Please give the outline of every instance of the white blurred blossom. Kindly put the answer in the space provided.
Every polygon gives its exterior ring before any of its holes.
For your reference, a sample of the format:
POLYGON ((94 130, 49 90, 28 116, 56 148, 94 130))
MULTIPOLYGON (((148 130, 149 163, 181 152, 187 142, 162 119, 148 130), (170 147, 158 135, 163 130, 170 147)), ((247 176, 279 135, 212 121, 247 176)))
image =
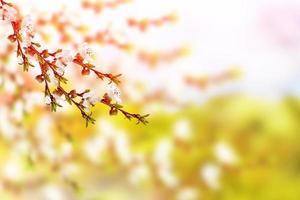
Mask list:
POLYGON ((103 152, 107 149, 108 145, 107 139, 103 137, 98 135, 99 136, 89 138, 85 143, 83 149, 84 147, 84 153, 87 158, 92 162, 97 163, 101 163, 101 156, 103 152))
POLYGON ((220 167, 216 165, 211 163, 207 163, 202 167, 200 171, 200 175, 202 179, 205 183, 208 186, 212 189, 216 190, 220 188, 220 184, 219 180, 221 172, 220 167))
POLYGON ((178 184, 178 179, 174 174, 174 173, 170 172, 172 171, 166 168, 161 168, 159 169, 158 170, 158 175, 160 179, 166 187, 173 188, 177 186, 178 184))
POLYGON ((116 84, 112 82, 113 83, 108 84, 108 90, 107 88, 108 94, 109 96, 118 103, 121 103, 122 102, 120 89, 118 87, 116 84))
POLYGON ((196 188, 189 187, 185 187, 185 188, 180 189, 177 194, 176 196, 176 200, 195 200, 199 199, 199 195, 197 190, 196 189, 196 188))
POLYGON ((50 83, 54 85, 54 86, 58 86, 58 81, 56 77, 55 76, 54 71, 53 73, 52 69, 50 69, 47 71, 47 75, 50 81, 50 83))
POLYGON ((4 19, 5 20, 10 22, 18 20, 17 19, 17 10, 14 8, 5 4, 5 5, 2 6, 1 20, 3 17, 4 19))
POLYGON ((148 178, 149 178, 150 174, 150 172, 149 168, 146 164, 142 163, 144 164, 139 164, 136 166, 135 166, 130 170, 128 178, 130 183, 134 185, 137 185, 148 178))
POLYGON ((176 122, 174 126, 174 132, 176 139, 183 140, 187 140, 189 138, 190 134, 190 126, 189 121, 185 119, 183 119, 176 121, 176 122))
POLYGON ((87 43, 84 43, 80 45, 79 48, 79 52, 82 57, 89 63, 93 61, 92 56, 93 58, 93 52, 92 50, 87 43))
POLYGON ((53 185, 49 185, 45 186, 42 190, 42 196, 41 194, 42 198, 40 199, 45 200, 68 200, 67 196, 63 191, 63 189, 58 187, 59 186, 53 185))
POLYGON ((67 63, 72 62, 73 58, 73 57, 70 50, 65 50, 61 52, 57 54, 56 53, 56 57, 64 64, 69 64, 67 63))
POLYGON ((236 163, 237 159, 235 154, 229 145, 225 143, 221 142, 217 144, 216 143, 214 150, 215 155, 219 161, 225 164, 232 164, 236 163))
POLYGON ((118 158, 122 164, 126 165, 130 163, 131 159, 131 153, 129 147, 130 149, 128 138, 126 134, 122 132, 119 132, 114 139, 113 138, 114 144, 115 152, 118 158))

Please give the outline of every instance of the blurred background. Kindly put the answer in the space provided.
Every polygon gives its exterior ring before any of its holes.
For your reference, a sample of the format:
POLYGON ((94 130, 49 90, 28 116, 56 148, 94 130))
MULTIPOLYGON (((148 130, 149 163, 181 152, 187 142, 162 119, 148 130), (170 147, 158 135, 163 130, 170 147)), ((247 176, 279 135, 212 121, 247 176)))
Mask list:
MULTIPOLYGON (((248 200, 253 199, 300 200, 300 98, 300 0, 185 0, 54 0, 50 1, 32 0, 12 0, 23 16, 30 15, 34 21, 37 41, 50 50, 61 48, 74 50, 86 41, 94 51, 94 62, 100 71, 123 74, 121 88, 124 107, 129 111, 145 114, 150 112, 149 125, 137 125, 121 116, 109 116, 107 108, 101 104, 94 107, 96 123, 87 128, 79 112, 73 107, 67 106, 52 114, 44 103, 43 88, 34 78, 38 72, 34 67, 26 74, 17 63, 15 47, 5 39, 12 31, 8 23, 0 21, 0 134, 0 200, 7 200, 149 200, 173 200, 228 199, 248 200)), ((79 70, 70 67, 67 72, 71 87, 79 91, 89 87, 97 95, 102 96, 107 84, 92 77, 82 77, 79 70)))

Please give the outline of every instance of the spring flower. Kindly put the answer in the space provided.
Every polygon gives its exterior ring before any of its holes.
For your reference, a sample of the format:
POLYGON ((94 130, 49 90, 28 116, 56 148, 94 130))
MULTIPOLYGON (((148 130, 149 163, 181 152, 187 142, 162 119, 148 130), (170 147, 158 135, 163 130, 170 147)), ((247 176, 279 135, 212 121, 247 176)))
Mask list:
POLYGON ((3 168, 3 177, 8 180, 11 181, 15 182, 19 181, 24 177, 22 177, 24 172, 23 171, 21 163, 19 159, 15 158, 12 159, 6 162, 3 168))
POLYGON ((27 16, 23 19, 21 28, 20 32, 22 37, 23 44, 27 47, 31 45, 32 44, 32 40, 34 37, 34 30, 33 21, 30 16, 27 16))
POLYGON ((79 48, 79 52, 82 57, 89 63, 92 62, 93 51, 92 50, 88 45, 87 43, 83 43, 79 48))
POLYGON ((121 93, 119 89, 116 84, 112 82, 112 84, 111 82, 108 86, 108 94, 110 97, 111 98, 117 102, 117 103, 121 103, 122 101, 121 97, 121 93))
POLYGON ((2 11, 1 15, 2 14, 1 18, 5 20, 10 22, 18 20, 17 19, 17 10, 14 8, 6 4, 2 6, 2 11))
POLYGON ((55 185, 46 185, 48 186, 44 186, 42 190, 42 196, 41 194, 42 198, 40 199, 55 200, 63 200, 67 199, 66 195, 62 188, 59 187, 55 185))
POLYGON ((55 85, 53 86, 58 86, 58 81, 56 77, 55 76, 54 72, 50 69, 47 71, 47 74, 51 84, 55 85))
POLYGON ((45 97, 44 101, 46 105, 50 105, 51 103, 51 99, 49 95, 45 96, 45 97))
POLYGON ((190 125, 188 121, 186 120, 180 120, 176 122, 174 126, 174 132, 176 139, 185 141, 186 140, 189 138, 190 134, 190 125))
POLYGON ((34 27, 32 18, 30 16, 26 16, 26 18, 25 16, 22 22, 22 31, 30 35, 33 35, 34 33, 34 27))
POLYGON ((198 193, 196 189, 191 187, 188 187, 180 189, 176 196, 176 200, 194 200, 198 199, 198 193))
POLYGON ((61 95, 53 94, 53 96, 55 99, 57 104, 61 106, 63 106, 66 102, 65 96, 63 95, 59 96, 61 95))
POLYGON ((135 166, 130 170, 128 178, 130 183, 134 184, 132 185, 136 185, 138 184, 149 177, 150 176, 150 172, 149 167, 145 164, 140 164, 136 166, 135 166))
POLYGON ((83 108, 85 112, 89 113, 90 111, 91 104, 90 103, 87 99, 84 99, 82 102, 82 106, 85 108, 83 108))
POLYGON ((206 185, 207 185, 211 188, 215 190, 219 189, 220 187, 219 179, 221 171, 219 167, 218 166, 214 164, 209 163, 205 165, 204 165, 201 170, 200 173, 201 178, 202 178, 206 185))
POLYGON ((101 98, 96 96, 91 95, 87 93, 83 95, 82 105, 84 108, 86 112, 90 112, 90 107, 95 105, 96 103, 101 101, 101 98))
POLYGON ((73 58, 71 54, 71 51, 69 50, 65 50, 61 52, 56 55, 57 58, 64 64, 69 64, 67 63, 72 62, 73 58))
POLYGON ((215 155, 219 161, 225 164, 234 164, 237 160, 236 156, 232 149, 225 143, 220 142, 215 146, 215 150, 214 151, 215 155))
POLYGON ((87 140, 84 145, 83 150, 86 157, 92 162, 96 163, 100 163, 101 161, 101 155, 107 148, 109 144, 107 139, 101 136, 95 136, 97 137, 92 137, 87 140))
POLYGON ((126 134, 122 132, 118 133, 114 139, 114 147, 116 154, 116 155, 121 163, 125 165, 129 164, 129 163, 131 159, 131 153, 129 147, 129 143, 128 138, 126 134))
POLYGON ((59 62, 55 65, 57 66, 56 72, 61 76, 63 76, 65 72, 65 67, 66 67, 63 63, 59 62))
POLYGON ((173 188, 177 186, 178 184, 178 180, 176 176, 168 169, 164 168, 160 169, 159 168, 158 175, 160 179, 166 187, 171 188, 173 188))

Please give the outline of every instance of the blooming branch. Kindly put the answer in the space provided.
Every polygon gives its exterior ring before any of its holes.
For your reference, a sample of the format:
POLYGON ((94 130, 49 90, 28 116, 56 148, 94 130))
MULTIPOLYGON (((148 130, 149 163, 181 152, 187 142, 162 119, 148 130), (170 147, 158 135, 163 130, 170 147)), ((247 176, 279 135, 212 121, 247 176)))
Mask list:
POLYGON ((141 122, 146 125, 148 115, 132 114, 122 109, 124 107, 119 104, 121 101, 121 97, 120 92, 117 86, 120 82, 119 78, 121 74, 114 75, 109 73, 104 73, 95 69, 95 65, 91 64, 92 60, 92 52, 86 43, 82 44, 75 56, 72 56, 71 51, 59 49, 54 52, 49 52, 48 49, 42 49, 39 43, 34 42, 34 28, 33 23, 30 17, 20 18, 17 11, 12 4, 8 3, 3 0, 0 0, 0 14, 2 19, 11 23, 13 30, 13 34, 9 35, 8 38, 12 43, 16 43, 17 47, 17 57, 22 59, 20 65, 23 65, 24 71, 28 71, 30 67, 36 67, 32 64, 31 59, 37 62, 41 73, 36 78, 37 82, 44 83, 45 93, 45 103, 51 106, 51 111, 56 111, 58 107, 62 107, 67 101, 70 105, 74 104, 79 110, 82 116, 86 121, 86 125, 96 122, 95 121, 89 108, 99 102, 104 104, 110 107, 110 115, 116 115, 119 111, 128 119, 136 118, 139 124, 141 122), (82 75, 86 76, 93 72, 100 80, 109 79, 109 90, 102 99, 98 97, 89 96, 90 91, 88 88, 83 92, 79 93, 74 89, 68 92, 64 89, 63 84, 67 84, 68 79, 65 78, 65 68, 73 64, 80 66, 82 75), (112 103, 114 99, 116 103, 112 103))

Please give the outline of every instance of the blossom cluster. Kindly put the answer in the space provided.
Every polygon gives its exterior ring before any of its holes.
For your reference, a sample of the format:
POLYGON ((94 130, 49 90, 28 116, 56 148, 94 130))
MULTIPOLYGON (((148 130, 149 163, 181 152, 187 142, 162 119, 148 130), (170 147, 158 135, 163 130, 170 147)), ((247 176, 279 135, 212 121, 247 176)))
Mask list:
POLYGON ((28 71, 30 67, 35 67, 34 61, 39 67, 41 73, 35 77, 37 81, 44 84, 45 91, 45 103, 51 106, 51 111, 56 111, 57 107, 62 107, 66 102, 77 107, 80 111, 82 116, 86 121, 86 126, 89 123, 94 123, 95 121, 92 117, 91 107, 98 103, 103 103, 109 107, 111 115, 116 115, 119 111, 128 119, 136 118, 138 123, 147 123, 146 117, 149 115, 132 114, 124 110, 120 104, 121 102, 121 93, 118 87, 120 82, 119 78, 121 74, 114 75, 109 73, 105 73, 98 71, 92 63, 93 52, 87 43, 82 44, 78 49, 76 53, 72 54, 71 50, 65 50, 59 49, 50 53, 48 49, 43 49, 39 43, 35 42, 35 28, 33 24, 33 20, 28 16, 22 18, 13 5, 2 0, 1 1, 0 13, 2 19, 10 23, 14 32, 7 37, 12 43, 16 43, 17 47, 17 55, 20 60, 19 64, 23 66, 24 71, 28 71), (89 88, 80 93, 75 89, 68 91, 64 88, 68 81, 65 76, 65 68, 76 65, 81 67, 81 75, 86 76, 93 72, 100 80, 109 79, 109 85, 108 90, 101 99, 100 96, 91 96, 89 88))

